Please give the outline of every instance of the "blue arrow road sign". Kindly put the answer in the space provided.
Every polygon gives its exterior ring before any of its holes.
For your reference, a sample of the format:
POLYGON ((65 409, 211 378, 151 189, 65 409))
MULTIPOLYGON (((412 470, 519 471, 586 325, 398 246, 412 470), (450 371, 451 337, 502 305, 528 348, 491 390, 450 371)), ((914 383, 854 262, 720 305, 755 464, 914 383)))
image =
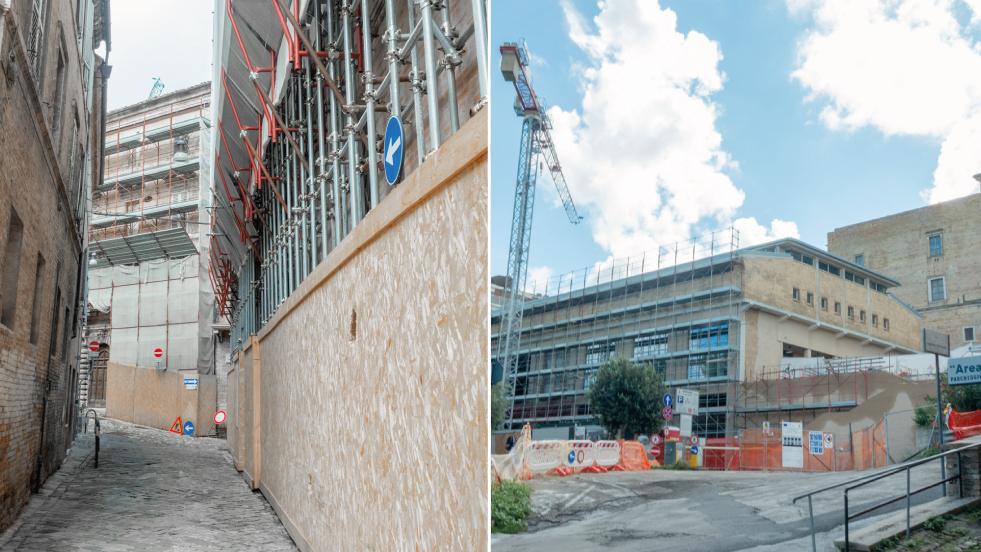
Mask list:
POLYGON ((389 185, 394 185, 398 179, 401 171, 403 159, 404 145, 402 124, 400 120, 397 116, 391 116, 387 122, 384 140, 384 151, 383 151, 385 175, 387 181, 389 185))
POLYGON ((664 406, 668 406, 668 407, 672 406, 673 399, 671 394, 665 394, 663 398, 663 402, 664 406))
POLYGON ((576 456, 575 451, 571 450, 570 450, 568 457, 568 461, 571 465, 575 462, 576 456))
POLYGON ((698 447, 697 445, 693 445, 690 449, 691 450, 691 454, 696 455, 698 454, 698 447))
POLYGON ((192 421, 185 421, 183 425, 183 432, 184 434, 189 436, 193 434, 195 429, 194 425, 192 421))

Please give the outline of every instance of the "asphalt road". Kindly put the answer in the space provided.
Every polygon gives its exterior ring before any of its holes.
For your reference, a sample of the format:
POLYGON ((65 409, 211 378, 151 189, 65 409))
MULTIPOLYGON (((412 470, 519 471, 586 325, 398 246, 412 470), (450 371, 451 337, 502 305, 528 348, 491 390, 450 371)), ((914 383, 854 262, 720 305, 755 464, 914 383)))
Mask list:
MULTIPOLYGON (((527 533, 516 535, 493 535, 491 548, 496 552, 510 551, 559 552, 590 550, 643 551, 658 550, 687 551, 721 551, 744 550, 765 551, 810 550, 810 525, 806 500, 791 505, 794 496, 856 477, 861 473, 724 472, 656 470, 647 472, 617 472, 602 474, 583 474, 567 477, 543 477, 532 480, 534 513, 527 533)), ((843 535, 841 489, 814 497, 818 550, 834 550, 833 539, 843 535)), ((905 476, 898 475, 850 494, 850 507, 861 508, 905 492, 905 476)), ((921 466, 912 472, 913 487, 917 487, 939 479, 939 464, 921 466)), ((914 503, 930 500, 941 495, 938 487, 935 492, 923 492, 914 503)), ((869 524, 871 517, 851 523, 856 528, 869 524)), ((874 516, 886 514, 890 509, 883 509, 874 516)))

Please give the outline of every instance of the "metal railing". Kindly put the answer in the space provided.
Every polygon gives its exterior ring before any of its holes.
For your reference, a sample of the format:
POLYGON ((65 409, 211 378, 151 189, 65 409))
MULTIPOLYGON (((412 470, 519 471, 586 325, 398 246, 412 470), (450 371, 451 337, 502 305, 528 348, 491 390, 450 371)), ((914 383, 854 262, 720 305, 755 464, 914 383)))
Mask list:
POLYGON ((844 550, 849 552, 849 523, 853 520, 886 506, 906 499, 906 537, 909 537, 911 529, 910 521, 911 497, 939 485, 943 485, 943 496, 947 495, 946 484, 957 480, 959 485, 959 496, 963 496, 962 461, 962 454, 969 450, 979 451, 979 459, 981 459, 981 441, 917 460, 908 462, 874 473, 832 485, 795 497, 790 504, 795 504, 800 500, 806 498, 808 502, 811 536, 812 550, 816 552, 816 535, 813 506, 813 495, 844 487, 844 550), (900 473, 906 473, 906 493, 864 509, 856 513, 850 513, 848 492, 900 473), (925 485, 915 490, 911 489, 911 469, 938 459, 943 463, 950 454, 958 457, 957 474, 950 477, 941 476, 941 480, 925 485))
POLYGON ((89 414, 92 414, 94 421, 95 448, 94 467, 98 469, 101 431, 101 426, 97 411, 94 409, 88 409, 85 414, 85 417, 83 429, 83 433, 87 433, 88 421, 90 418, 89 414))

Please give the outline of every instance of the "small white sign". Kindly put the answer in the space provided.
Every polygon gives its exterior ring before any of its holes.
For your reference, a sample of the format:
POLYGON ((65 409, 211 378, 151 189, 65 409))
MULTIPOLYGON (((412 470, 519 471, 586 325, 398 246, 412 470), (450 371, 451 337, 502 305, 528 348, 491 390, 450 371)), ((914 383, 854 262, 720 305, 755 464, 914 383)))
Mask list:
POLYGON ((687 389, 676 389, 676 401, 675 413, 678 414, 693 416, 698 415, 699 401, 699 391, 687 389))
POLYGON ((803 468, 803 431, 801 422, 781 422, 782 452, 782 463, 783 467, 798 468, 803 468))
POLYGON ((949 385, 960 385, 981 383, 981 356, 948 359, 948 381, 949 385))
POLYGON ((198 389, 199 379, 197 378, 184 378, 183 381, 185 388, 189 390, 194 390, 198 389))
POLYGON ((680 429, 680 433, 681 437, 689 437, 692 433, 692 417, 689 415, 681 414, 680 429))

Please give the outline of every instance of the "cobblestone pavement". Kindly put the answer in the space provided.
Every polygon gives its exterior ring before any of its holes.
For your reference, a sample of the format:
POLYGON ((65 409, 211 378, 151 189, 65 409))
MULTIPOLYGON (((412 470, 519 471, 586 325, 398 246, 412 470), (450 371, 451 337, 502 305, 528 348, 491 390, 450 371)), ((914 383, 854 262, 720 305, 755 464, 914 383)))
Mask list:
POLYGON ((92 434, 80 434, 65 464, 45 484, 41 492, 33 497, 14 525, 0 536, 0 551, 140 551, 294 551, 296 547, 270 506, 260 493, 252 492, 233 466, 224 441, 210 438, 192 438, 112 420, 103 420, 98 470, 93 467, 94 440, 92 434))

